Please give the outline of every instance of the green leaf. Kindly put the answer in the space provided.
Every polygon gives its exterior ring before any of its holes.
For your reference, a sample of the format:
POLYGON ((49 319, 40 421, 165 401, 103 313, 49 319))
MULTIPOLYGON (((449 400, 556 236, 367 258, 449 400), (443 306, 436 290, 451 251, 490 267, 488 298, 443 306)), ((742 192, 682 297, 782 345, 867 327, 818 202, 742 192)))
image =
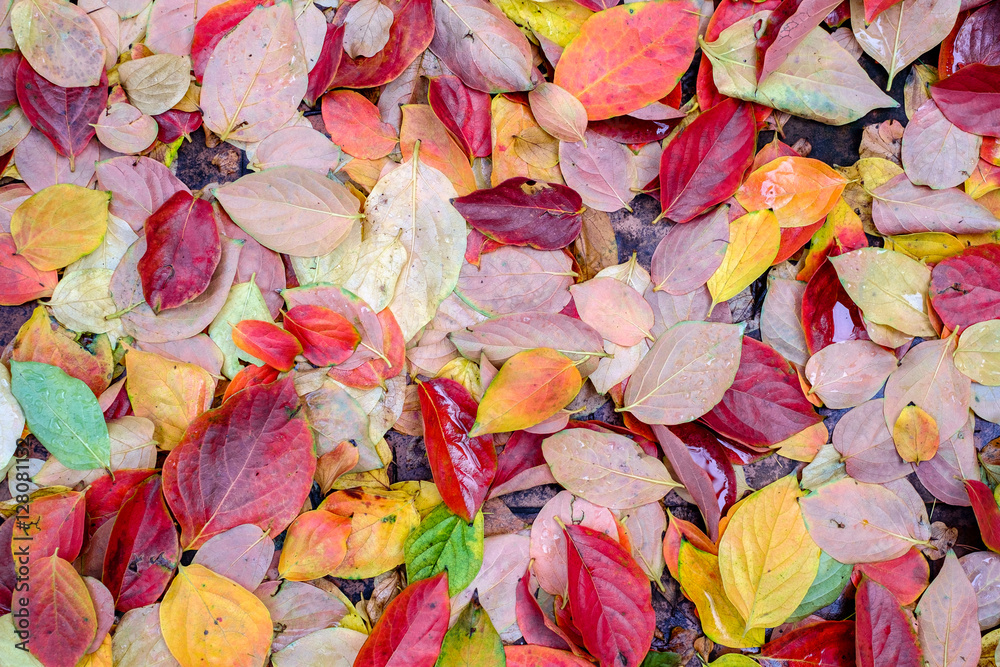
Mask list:
POLYGON ((241 359, 255 365, 262 366, 264 362, 239 349, 232 340, 232 327, 243 320, 260 320, 269 322, 273 321, 262 294, 255 282, 251 281, 233 285, 221 310, 212 322, 208 329, 209 336, 221 350, 224 356, 222 373, 231 380, 241 368, 239 361, 241 359))
POLYGON ((681 664, 681 655, 676 653, 670 652, 661 653, 653 652, 649 652, 639 667, 679 667, 681 664))
POLYGON ((498 633, 481 605, 476 590, 470 603, 459 616, 455 624, 445 635, 435 667, 503 667, 507 664, 502 642, 498 633))
POLYGON ((789 623, 802 620, 817 611, 833 603, 840 596, 850 579, 853 567, 852 565, 840 563, 826 553, 821 551, 818 572, 805 597, 797 608, 788 619, 789 623))
POLYGON ((110 438, 102 411, 95 396, 84 382, 68 375, 61 368, 44 363, 12 361, 11 365, 12 377, 12 392, 23 410, 29 428, 43 446, 68 468, 78 470, 87 470, 110 467, 110 438))
POLYGON ((447 569, 449 584, 449 596, 453 596, 465 589, 478 573, 483 559, 484 526, 482 512, 478 512, 471 526, 450 511, 445 505, 441 505, 427 516, 407 539, 404 550, 408 582, 429 578, 447 569))

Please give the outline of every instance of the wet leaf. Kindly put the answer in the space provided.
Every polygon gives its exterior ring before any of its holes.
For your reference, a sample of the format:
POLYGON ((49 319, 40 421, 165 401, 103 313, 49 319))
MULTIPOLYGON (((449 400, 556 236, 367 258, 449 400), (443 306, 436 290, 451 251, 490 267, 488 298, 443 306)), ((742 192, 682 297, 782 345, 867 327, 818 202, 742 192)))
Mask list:
POLYGON ((410 582, 433 578, 437 574, 447 572, 449 596, 453 596, 461 591, 474 579, 482 564, 483 556, 483 518, 481 513, 477 513, 473 521, 469 522, 451 512, 448 507, 441 505, 425 517, 407 539, 405 545, 407 577, 410 582))
POLYGON ((987 209, 960 190, 952 188, 940 190, 933 190, 927 187, 914 185, 904 174, 900 174, 871 191, 872 198, 872 217, 879 232, 888 235, 927 232, 943 232, 965 234, 993 231, 1000 228, 1000 222, 987 209))
POLYGON ((653 338, 649 332, 653 324, 653 311, 640 293, 625 283, 615 279, 599 277, 570 288, 574 303, 582 320, 596 329, 607 340, 615 344, 627 347, 635 345, 645 338, 653 338))
POLYGON ((154 437, 164 449, 170 450, 180 443, 188 426, 212 404, 216 380, 206 371, 197 365, 172 361, 158 354, 132 349, 126 355, 125 361, 128 374, 126 385, 132 407, 138 416, 150 419, 154 425, 154 437))
POLYGON ((440 651, 442 642, 448 628, 449 610, 447 574, 442 573, 429 579, 421 580, 410 585, 388 605, 363 646, 354 663, 355 667, 381 667, 398 662, 416 667, 430 667, 434 665, 440 651))
POLYGON ((846 185, 846 179, 819 160, 799 157, 779 157, 753 171, 736 193, 736 199, 748 211, 773 210, 780 227, 800 227, 810 225, 827 215, 835 206, 846 185))
POLYGON ((857 643, 857 663, 863 667, 873 667, 877 664, 890 663, 896 665, 916 667, 922 664, 921 650, 917 643, 914 618, 909 610, 902 607, 889 590, 866 577, 859 583, 856 597, 857 617, 856 623, 857 643))

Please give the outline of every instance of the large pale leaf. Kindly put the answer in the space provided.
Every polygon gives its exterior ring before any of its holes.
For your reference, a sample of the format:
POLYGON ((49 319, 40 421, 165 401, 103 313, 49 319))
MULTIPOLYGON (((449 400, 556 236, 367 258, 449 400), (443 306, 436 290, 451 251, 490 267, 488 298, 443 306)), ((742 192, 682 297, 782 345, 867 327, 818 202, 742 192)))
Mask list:
POLYGON ((978 606, 975 592, 954 552, 949 551, 942 568, 925 592, 915 610, 918 622, 920 644, 924 654, 925 665, 929 667, 954 667, 977 664, 981 654, 980 634, 977 617, 978 606))
POLYGON ((885 422, 883 399, 875 399, 861 404, 846 413, 838 422, 834 430, 832 441, 834 448, 840 453, 842 462, 848 475, 859 481, 878 484, 887 482, 904 477, 912 472, 912 467, 901 460, 895 448, 892 438, 892 434, 885 422))
POLYGON ((711 63, 714 82, 722 94, 759 103, 799 116, 834 125, 841 125, 859 119, 874 108, 898 106, 891 98, 881 92, 851 55, 820 27, 813 29, 789 54, 786 60, 758 86, 756 80, 756 35, 753 27, 766 19, 769 13, 760 12, 735 23, 721 32, 717 41, 702 46, 711 63))
POLYGON ((818 571, 820 550, 807 532, 797 500, 803 495, 793 475, 784 477, 756 492, 743 501, 732 515, 728 526, 719 543, 719 568, 727 596, 745 620, 747 629, 773 627, 782 624, 801 603, 818 571))
POLYGON ((965 182, 973 173, 978 163, 982 138, 964 131, 952 124, 941 112, 932 100, 921 106, 907 124, 902 137, 901 159, 907 176, 912 183, 938 189, 958 186, 965 182))
POLYGON ((308 82, 305 57, 290 2, 282 1, 268 7, 258 7, 231 32, 222 38, 212 53, 205 71, 200 101, 205 125, 224 140, 231 139, 247 142, 259 141, 283 126, 292 116, 306 92, 308 82))
POLYGON ((810 495, 799 501, 810 536, 826 552, 842 563, 865 563, 891 560, 903 555, 913 546, 926 545, 930 535, 930 528, 926 512, 916 513, 914 507, 901 497, 884 486, 859 482, 849 477, 822 486, 810 495))
POLYGON ((1000 386, 1000 320, 988 320, 971 325, 962 332, 954 358, 956 366, 961 372, 977 383, 990 386, 1000 386))
POLYGON ((811 386, 810 392, 820 398, 827 407, 837 409, 854 407, 874 397, 897 366, 896 355, 869 341, 861 340, 846 340, 825 347, 810 358, 805 368, 805 375, 811 386))
POLYGON ((537 250, 532 248, 512 246, 504 246, 481 257, 478 267, 467 263, 463 264, 456 287, 456 295, 484 315, 505 315, 525 312, 546 313, 559 313, 569 302, 571 297, 569 289, 573 282, 574 274, 570 257, 561 250, 537 250))
POLYGON ((455 288, 462 265, 465 248, 465 220, 449 201, 458 194, 443 173, 419 161, 419 150, 415 149, 412 157, 378 181, 365 203, 365 231, 367 235, 382 234, 398 238, 407 251, 407 258, 395 286, 395 294, 389 307, 399 324, 404 340, 410 340, 422 327, 433 319, 439 305, 455 288))
POLYGON ((248 175, 213 191, 226 211, 239 226, 263 245, 277 252, 301 256, 315 257, 329 253, 346 239, 359 216, 357 199, 340 183, 303 167, 279 167, 248 175))
POLYGON ((578 192, 586 205, 601 211, 613 212, 628 206, 634 195, 631 189, 636 177, 636 164, 634 156, 627 147, 592 131, 588 131, 583 142, 559 141, 559 162, 563 177, 568 185, 578 192))
POLYGON ((542 452, 555 478, 562 486, 576 495, 599 505, 613 509, 628 509, 658 501, 679 484, 672 479, 664 464, 654 457, 644 454, 637 444, 626 436, 576 428, 562 431, 545 439, 542 444, 542 452))
POLYGON ((947 37, 955 23, 961 4, 961 0, 904 0, 884 10, 869 24, 864 20, 865 14, 863 0, 851 0, 852 27, 855 37, 864 51, 882 65, 889 74, 888 87, 891 87, 895 75, 927 51, 931 49, 947 37))
POLYGON ((730 236, 728 217, 729 206, 723 205, 687 223, 674 225, 660 241, 651 259, 650 273, 655 290, 675 295, 687 294, 704 285, 720 266, 726 254, 730 236))
POLYGON ((930 270, 920 263, 898 252, 876 248, 862 248, 830 259, 846 292, 862 311, 866 319, 874 323, 886 325, 915 336, 932 336, 936 333, 930 323, 926 298, 930 283, 930 270))
POLYGON ((657 341, 639 364, 626 388, 623 411, 627 411, 645 423, 656 424, 678 424, 694 420, 711 410, 720 400, 735 378, 741 352, 742 327, 736 325, 702 322, 682 322, 669 329, 657 341))
POLYGON ((878 231, 885 235, 891 235, 930 232, 945 232, 955 234, 969 234, 994 231, 1000 228, 1000 221, 984 206, 957 188, 934 190, 925 186, 914 185, 905 174, 899 174, 871 190, 872 218, 878 231))
POLYGON ((97 27, 84 10, 76 5, 60 0, 19 0, 10 11, 10 26, 19 49, 34 70, 55 85, 68 88, 97 85, 102 77, 105 61, 105 50, 97 27))

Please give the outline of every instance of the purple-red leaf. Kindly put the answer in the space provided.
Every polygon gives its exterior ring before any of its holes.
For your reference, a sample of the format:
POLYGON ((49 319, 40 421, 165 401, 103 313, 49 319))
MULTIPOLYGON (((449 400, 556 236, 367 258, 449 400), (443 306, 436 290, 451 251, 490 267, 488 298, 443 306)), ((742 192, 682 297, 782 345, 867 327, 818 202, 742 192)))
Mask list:
POLYGON ((92 124, 97 122, 106 105, 108 98, 108 81, 104 72, 98 85, 92 87, 64 88, 53 84, 33 70, 27 60, 22 60, 17 70, 16 80, 17 100, 31 124, 50 140, 57 152, 70 160, 71 170, 75 165, 75 157, 81 153, 96 133, 92 124))
POLYGON ((960 254, 946 259, 937 264, 931 272, 930 299, 935 311, 948 328, 966 327, 981 321, 1000 318, 1000 244, 986 244, 968 248, 960 254))
POLYGON ((967 132, 983 136, 1000 137, 1000 65, 991 66, 975 63, 962 68, 950 76, 931 86, 931 95, 946 118, 959 128, 967 132))
MULTIPOLYGON (((684 440, 667 427, 659 425, 651 426, 674 472, 694 500, 702 514, 710 538, 714 541, 718 541, 719 524, 722 509, 716 491, 716 485, 709 471, 696 460, 684 440)), ((730 464, 727 470, 733 478, 733 491, 735 496, 735 475, 730 464)))
POLYGON ((993 494, 987 485, 977 480, 965 480, 965 486, 979 526, 983 542, 991 551, 1000 552, 1000 510, 993 494))
POLYGON ((236 394, 217 409, 207 411, 190 423, 180 443, 168 456, 163 466, 163 489, 169 505, 182 530, 181 544, 186 549, 196 549, 213 536, 242 524, 251 523, 276 535, 286 528, 298 514, 309 493, 316 464, 313 448, 313 436, 304 420, 296 414, 297 397, 292 379, 288 377, 268 385, 251 386, 236 394))
POLYGON ((853 621, 824 621, 791 631, 763 646, 759 660, 763 667, 804 667, 811 666, 834 667, 852 667, 855 663, 855 629, 853 621))
POLYGON ((202 123, 202 114, 198 112, 188 112, 172 109, 161 114, 154 116, 159 128, 157 138, 161 142, 169 144, 174 142, 181 138, 190 139, 190 134, 199 128, 202 123))
POLYGON ((469 438, 469 431, 475 422, 478 405, 466 388, 454 380, 442 378, 417 383, 424 428, 424 440, 433 477, 442 498, 451 511, 468 522, 472 521, 484 502, 497 470, 497 459, 492 435, 469 438))
POLYGON ((892 665, 898 667, 920 667, 922 654, 917 642, 916 625, 911 611, 902 607, 890 591, 875 581, 864 577, 858 586, 856 596, 856 664, 860 667, 876 667, 880 665, 892 665))
POLYGON ((169 514, 161 492, 161 479, 157 476, 146 479, 121 506, 112 529, 104 561, 104 571, 102 580, 115 600, 115 608, 122 612, 155 603, 166 590, 181 554, 177 531, 169 514))
POLYGON ((432 667, 436 662, 449 622, 449 605, 447 573, 443 572, 435 576, 410 584, 387 606, 354 661, 354 667, 432 667))
POLYGON ((148 218, 145 225, 146 251, 137 263, 145 299, 154 312, 179 307, 193 300, 203 293, 208 286, 221 258, 221 240, 211 204, 182 190, 177 192, 148 218))
POLYGON ((666 217, 677 222, 688 222, 712 206, 730 198, 740 186, 745 172, 752 165, 756 143, 756 124, 751 104, 727 98, 719 104, 698 116, 680 135, 668 144, 661 157, 660 166, 660 198, 662 208, 666 217))
POLYGON ((466 153, 472 157, 488 157, 492 152, 491 132, 491 99, 488 94, 468 87, 457 76, 447 75, 431 78, 428 87, 428 101, 433 112, 466 153))
POLYGON ((585 647, 599 660, 602 666, 637 667, 643 660, 650 647, 655 627, 655 615, 652 608, 649 581, 625 547, 598 531, 578 525, 570 525, 565 528, 568 551, 569 598, 573 621, 581 636, 585 647))
POLYGON ((826 347, 835 343, 850 340, 870 340, 860 309, 854 303, 842 286, 832 262, 825 261, 810 279, 803 294, 802 311, 802 324, 809 353, 814 354, 826 347))
POLYGON ((724 436, 750 446, 771 446, 784 440, 823 420, 804 396, 796 371, 789 362, 769 346, 744 336, 739 368, 732 386, 727 390, 719 404, 702 417, 702 421, 711 428, 724 436))
POLYGON ((337 73, 341 60, 344 56, 343 43, 344 25, 327 24, 325 36, 317 62, 309 72, 307 91, 304 99, 310 107, 315 106, 316 102, 330 87, 337 73))

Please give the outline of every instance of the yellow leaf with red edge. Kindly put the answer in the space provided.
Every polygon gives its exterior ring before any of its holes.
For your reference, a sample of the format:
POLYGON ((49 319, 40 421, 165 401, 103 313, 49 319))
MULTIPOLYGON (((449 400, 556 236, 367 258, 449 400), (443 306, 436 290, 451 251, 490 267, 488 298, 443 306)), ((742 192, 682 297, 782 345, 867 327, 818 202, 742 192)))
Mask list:
POLYGON ((150 419, 154 424, 154 438, 164 450, 171 450, 179 443, 189 423, 210 408, 214 397, 215 379, 202 367, 187 363, 169 360, 157 354, 133 349, 127 351, 125 361, 127 375, 126 388, 135 415, 150 419))
POLYGON ((227 578, 217 574, 202 565, 193 564, 187 567, 180 566, 160 605, 159 617, 163 640, 172 655, 182 667, 262 667, 268 655, 273 631, 272 621, 268 609, 254 594, 227 578))
POLYGON ((696 525, 683 519, 676 517, 668 510, 668 523, 663 542, 663 554, 666 566, 670 574, 675 580, 679 578, 678 565, 681 544, 685 540, 691 543, 700 550, 717 556, 718 548, 704 532, 696 525))
POLYGON ((796 277, 798 280, 807 282, 820 267, 829 255, 850 251, 868 245, 861 219, 841 196, 827 216, 825 222, 813 236, 802 268, 796 277))
MULTIPOLYGON (((535 152, 544 152, 543 146, 558 153, 558 140, 544 132, 538 124, 528 106, 510 100, 499 94, 493 100, 491 106, 492 124, 491 122, 492 159, 491 185, 496 186, 508 179, 515 177, 525 177, 533 180, 559 184, 563 183, 561 172, 557 164, 548 166, 537 166, 525 161, 518 153, 516 149, 519 139, 526 137, 532 141, 535 152)), ((545 165, 548 163, 535 163, 539 165, 545 165)))
POLYGON ((784 156, 771 161, 752 172, 734 196, 747 211, 770 210, 774 212, 781 227, 801 227, 811 225, 824 218, 838 202, 847 184, 847 179, 819 160, 794 156, 784 156))
POLYGON ((719 568, 726 595, 745 621, 746 629, 773 627, 785 622, 803 600, 818 572, 820 550, 807 531, 798 501, 802 494, 795 475, 788 475, 753 493, 732 516, 727 529, 719 543, 719 568))
POLYGON ((109 192, 93 190, 72 184, 59 184, 48 187, 24 201, 14 212, 9 226, 17 248, 17 254, 24 257, 34 268, 43 271, 60 269, 97 249, 106 234, 108 219, 108 208, 111 197, 109 192))
POLYGON ((714 642, 730 648, 751 648, 761 646, 764 642, 764 628, 745 629, 744 621, 725 593, 719 568, 719 557, 700 550, 685 540, 681 544, 678 562, 678 580, 684 594, 695 604, 705 635, 714 642))
POLYGON ((318 509, 351 519, 351 530, 347 542, 347 552, 341 564, 332 572, 332 576, 350 579, 360 579, 374 577, 404 563, 404 544, 408 536, 420 524, 420 516, 417 505, 418 496, 404 491, 354 488, 335 492, 325 499, 318 509))
POLYGON ((287 531, 278 566, 279 576, 292 581, 307 581, 324 577, 335 570, 343 561, 346 554, 348 537, 351 531, 351 520, 324 510, 314 510, 303 513, 292 522, 287 531))
POLYGON ((707 285, 712 297, 713 306, 734 297, 760 277, 770 267, 778 252, 780 245, 781 231, 775 216, 770 210, 758 210, 739 217, 730 223, 730 241, 721 264, 709 279, 707 285))
POLYGON ((452 182, 459 197, 469 194, 477 189, 475 178, 468 157, 465 152, 451 136, 441 121, 437 118, 429 105, 402 105, 402 118, 400 136, 400 149, 404 160, 410 159, 413 153, 415 142, 420 141, 420 160, 442 172, 452 182))
POLYGON ((574 399, 582 387, 582 378, 574 362, 564 355, 550 348, 538 348, 519 352, 505 362, 487 389, 477 411, 476 421, 469 433, 470 437, 529 428, 550 418, 574 399))
POLYGON ((933 458, 937 452, 940 442, 939 429, 934 417, 917 405, 908 405, 902 409, 894 425, 892 434, 896 449, 902 459, 910 463, 919 463, 933 458))
POLYGON ((583 104, 590 120, 601 120, 633 112, 664 97, 675 87, 694 55, 700 16, 698 5, 688 0, 661 0, 654 2, 638 2, 610 8, 596 13, 584 22, 578 35, 566 46, 556 67, 554 82, 576 96, 583 104))
POLYGON ((18 362, 31 361, 58 366, 69 375, 82 381, 98 396, 110 386, 115 363, 111 342, 106 334, 97 335, 86 345, 76 342, 73 333, 62 327, 49 316, 44 306, 37 306, 29 320, 22 325, 14 342, 11 359, 18 362))

